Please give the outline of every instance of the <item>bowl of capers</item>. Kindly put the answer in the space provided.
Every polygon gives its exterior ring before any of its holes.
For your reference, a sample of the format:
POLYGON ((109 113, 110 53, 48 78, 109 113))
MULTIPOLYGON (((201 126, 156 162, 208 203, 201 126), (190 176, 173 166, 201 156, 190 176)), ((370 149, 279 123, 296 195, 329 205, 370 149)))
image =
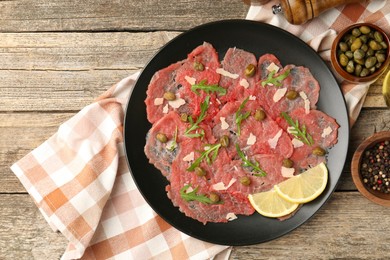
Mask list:
POLYGON ((389 53, 389 39, 386 33, 379 27, 373 24, 367 23, 359 23, 348 26, 338 34, 333 43, 331 51, 331 61, 335 70, 341 77, 347 81, 355 83, 375 81, 386 69, 390 62, 389 53))

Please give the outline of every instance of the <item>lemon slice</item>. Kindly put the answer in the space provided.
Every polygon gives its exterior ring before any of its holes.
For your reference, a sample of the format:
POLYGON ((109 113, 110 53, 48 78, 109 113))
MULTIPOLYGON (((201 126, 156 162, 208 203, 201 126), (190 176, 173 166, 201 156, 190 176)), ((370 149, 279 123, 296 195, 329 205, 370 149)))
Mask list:
POLYGON ((265 192, 262 192, 248 195, 248 199, 255 210, 262 215, 268 217, 276 218, 288 215, 289 214, 296 210, 299 205, 298 203, 292 203, 286 200, 279 196, 277 192, 273 189, 265 192))
POLYGON ((388 71, 384 79, 382 89, 382 93, 385 100, 387 106, 390 107, 390 71, 388 71))
POLYGON ((292 203, 306 203, 313 200, 319 196, 324 190, 327 184, 328 178, 328 169, 324 163, 320 163, 320 164, 304 172, 278 184, 273 187, 279 196, 292 203))

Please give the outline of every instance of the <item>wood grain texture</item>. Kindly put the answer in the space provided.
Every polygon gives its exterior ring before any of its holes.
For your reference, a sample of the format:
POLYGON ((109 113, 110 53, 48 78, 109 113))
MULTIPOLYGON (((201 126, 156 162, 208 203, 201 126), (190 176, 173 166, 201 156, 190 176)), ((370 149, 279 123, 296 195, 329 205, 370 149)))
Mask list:
POLYGON ((170 30, 173 28, 176 30, 186 30, 202 23, 225 19, 241 19, 245 17, 249 7, 239 0, 188 0, 182 1, 160 0, 127 1, 125 0, 93 0, 79 1, 67 0, 63 1, 57 0, 53 1, 37 0, 16 0, 12 1, 0 1, 0 31, 4 32, 61 31, 126 31, 124 30, 139 31, 170 30))

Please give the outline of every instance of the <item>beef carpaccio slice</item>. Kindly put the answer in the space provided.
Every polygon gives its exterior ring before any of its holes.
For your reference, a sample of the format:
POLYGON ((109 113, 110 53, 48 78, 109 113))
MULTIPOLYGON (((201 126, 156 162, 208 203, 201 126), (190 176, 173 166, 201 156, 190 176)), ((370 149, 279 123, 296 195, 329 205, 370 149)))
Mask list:
MULTIPOLYGON (((196 116, 200 114, 200 105, 205 98, 206 93, 202 92, 197 94, 191 90, 192 83, 199 83, 204 80, 208 84, 218 84, 220 77, 216 70, 220 65, 217 53, 211 44, 205 43, 192 51, 185 60, 178 62, 156 72, 153 76, 147 90, 147 97, 145 101, 147 109, 147 117, 150 123, 154 123, 170 111, 175 111, 179 113, 184 113, 196 116), (177 97, 175 101, 168 101, 163 98, 165 92, 173 92, 177 97), (201 63, 205 69, 199 71, 193 67, 195 62, 201 63), (178 102, 183 101, 179 107, 178 102)), ((211 94, 211 105, 207 116, 211 118, 218 110, 219 105, 216 101, 216 94, 211 94)))
POLYGON ((153 125, 147 136, 145 151, 150 163, 154 164, 170 182, 165 189, 174 206, 186 215, 205 224, 209 222, 228 222, 235 215, 251 215, 255 211, 248 200, 247 195, 269 190, 282 181, 326 160, 326 156, 316 156, 311 153, 317 147, 328 150, 337 143, 338 124, 333 118, 316 109, 320 87, 308 68, 291 64, 283 66, 274 54, 263 54, 257 59, 253 53, 234 47, 228 49, 221 63, 216 51, 212 45, 205 42, 188 54, 186 59, 173 64, 155 73, 148 87, 146 102, 148 119, 153 125), (301 126, 305 126, 313 141, 311 145, 300 142, 291 132, 291 128, 282 115, 283 111, 301 126), (177 99, 172 103, 162 98, 165 92, 173 92, 177 99), (246 75, 245 70, 250 63, 257 68, 253 75, 246 75), (205 202, 213 194, 217 194, 220 200, 216 203, 205 202), (160 133, 165 134, 168 140, 166 143, 158 141, 156 135, 160 133), (296 99, 288 99, 285 94, 293 89, 297 94, 296 99), (287 158, 293 161, 293 168, 288 169, 283 166, 287 158), (266 116, 261 120, 255 116, 257 111, 263 111, 266 116), (203 175, 194 170, 194 165, 203 169, 203 175), (202 85, 206 88, 193 89, 194 85, 202 85), (250 183, 241 181, 244 176, 250 183), (226 90, 225 94, 214 89, 226 90), (174 140, 175 146, 170 146, 174 140))

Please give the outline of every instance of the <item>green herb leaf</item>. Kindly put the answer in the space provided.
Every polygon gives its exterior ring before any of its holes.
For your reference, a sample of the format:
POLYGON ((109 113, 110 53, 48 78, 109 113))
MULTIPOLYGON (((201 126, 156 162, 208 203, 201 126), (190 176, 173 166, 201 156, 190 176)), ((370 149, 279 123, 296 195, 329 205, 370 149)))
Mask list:
POLYGON ((211 199, 206 196, 202 194, 197 194, 198 187, 197 187, 190 192, 186 193, 187 189, 191 187, 192 188, 190 184, 188 184, 183 187, 183 188, 180 189, 180 194, 182 198, 188 202, 191 201, 198 201, 202 203, 209 204, 213 204, 213 200, 212 202, 211 199))
POLYGON ((238 154, 243 161, 243 162, 242 166, 247 167, 252 167, 253 171, 257 173, 253 175, 255 176, 260 177, 263 177, 267 175, 267 174, 265 171, 261 169, 259 164, 257 161, 253 162, 251 162, 241 150, 238 145, 237 143, 236 145, 236 149, 238 154))
POLYGON ((308 133, 307 134, 306 126, 304 125, 300 127, 297 119, 294 123, 294 121, 286 112, 282 112, 281 114, 283 117, 291 127, 294 127, 289 132, 296 138, 304 143, 308 145, 313 145, 314 143, 312 136, 308 133))
POLYGON ((198 167, 203 160, 204 159, 206 159, 206 161, 209 165, 210 164, 216 160, 218 153, 219 149, 221 146, 220 142, 216 144, 212 145, 209 144, 205 146, 205 147, 209 148, 207 150, 203 151, 199 157, 191 164, 189 168, 187 168, 187 171, 194 171, 196 167, 198 167), (209 155, 212 154, 212 156, 210 159, 209 155))
POLYGON ((226 89, 216 84, 212 85, 208 85, 206 84, 206 80, 203 80, 198 83, 200 84, 195 84, 191 86, 191 90, 197 94, 198 95, 200 94, 198 90, 202 90, 209 94, 211 92, 218 92, 220 96, 221 95, 226 95, 226 89))
POLYGON ((203 137, 204 135, 204 131, 202 130, 195 133, 191 133, 199 128, 199 124, 203 121, 206 116, 207 108, 208 110, 209 104, 210 96, 206 96, 205 100, 201 104, 201 112, 199 116, 196 121, 195 123, 190 115, 188 118, 188 119, 190 123, 190 127, 186 129, 184 135, 191 138, 199 137, 203 137))
POLYGON ((276 71, 272 70, 268 75, 268 78, 260 83, 264 87, 265 85, 270 84, 278 87, 282 86, 282 84, 281 82, 289 75, 290 71, 291 70, 287 70, 282 74, 276 77, 273 77, 276 72, 276 71))
POLYGON ((235 114, 235 120, 237 127, 237 135, 240 136, 241 129, 241 125, 242 121, 249 117, 250 113, 250 111, 247 112, 243 114, 241 111, 242 110, 249 99, 249 97, 245 99, 239 107, 239 108, 235 114))

